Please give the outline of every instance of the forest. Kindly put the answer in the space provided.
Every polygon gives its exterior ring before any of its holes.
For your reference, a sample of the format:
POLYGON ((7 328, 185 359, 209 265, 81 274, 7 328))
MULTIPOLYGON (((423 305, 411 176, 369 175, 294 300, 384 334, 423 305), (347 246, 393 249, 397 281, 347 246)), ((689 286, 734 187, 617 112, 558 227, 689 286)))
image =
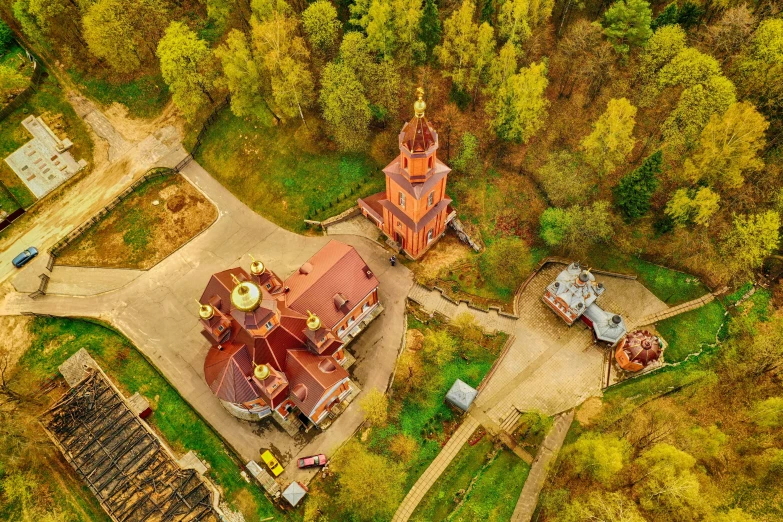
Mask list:
POLYGON ((777 247, 783 196, 780 141, 783 104, 783 22, 780 4, 771 0, 682 2, 539 0, 436 1, 372 0, 341 1, 231 0, 141 0, 128 10, 124 0, 2 0, 2 13, 6 24, 70 78, 96 96, 127 103, 132 115, 150 116, 170 98, 187 120, 196 122, 229 93, 235 117, 282 128, 302 142, 317 142, 322 150, 359 151, 383 164, 393 158, 400 124, 411 117, 415 86, 425 86, 428 118, 441 135, 441 157, 455 169, 450 190, 462 217, 487 246, 487 262, 514 256, 524 267, 536 247, 589 260, 591 252, 606 249, 659 262, 697 274, 711 286, 747 279, 777 247))

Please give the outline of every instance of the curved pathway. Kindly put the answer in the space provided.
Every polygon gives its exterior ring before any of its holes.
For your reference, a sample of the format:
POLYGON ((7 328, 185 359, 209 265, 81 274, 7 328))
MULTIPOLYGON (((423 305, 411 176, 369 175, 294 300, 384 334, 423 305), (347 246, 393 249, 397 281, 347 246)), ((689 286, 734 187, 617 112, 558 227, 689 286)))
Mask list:
MULTIPOLYGON (((61 316, 86 316, 106 320, 122 331, 232 447, 245 460, 257 460, 262 448, 273 448, 285 465, 302 454, 323 453, 330 454, 356 430, 364 419, 359 407, 348 408, 326 431, 291 437, 270 420, 254 423, 239 421, 223 409, 204 381, 202 363, 210 344, 201 336, 195 301, 213 273, 250 262, 249 253, 262 260, 282 277, 291 273, 333 237, 354 246, 380 280, 380 298, 386 309, 351 346, 358 363, 350 371, 363 390, 386 389, 401 345, 406 297, 413 283, 412 273, 403 266, 389 267, 387 252, 376 243, 357 236, 303 236, 284 230, 250 210, 193 160, 181 173, 205 193, 220 211, 215 223, 159 264, 129 281, 127 271, 117 270, 113 281, 108 270, 94 271, 88 268, 65 270, 55 267, 50 288, 67 288, 100 273, 100 293, 91 296, 49 295, 33 301, 24 293, 10 293, 0 306, 0 315, 15 315, 28 312, 61 316)), ((290 465, 284 476, 290 480, 307 480, 315 471, 300 471, 290 465)), ((181 149, 174 163, 186 155, 181 149)))

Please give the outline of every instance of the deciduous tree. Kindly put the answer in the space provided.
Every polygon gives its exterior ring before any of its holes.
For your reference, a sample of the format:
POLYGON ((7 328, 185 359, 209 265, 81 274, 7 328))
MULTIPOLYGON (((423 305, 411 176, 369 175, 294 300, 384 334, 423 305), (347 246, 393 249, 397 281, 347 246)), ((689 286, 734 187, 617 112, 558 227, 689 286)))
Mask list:
POLYGON ((662 126, 663 137, 668 146, 675 149, 687 149, 693 146, 700 134, 712 115, 722 113, 736 101, 736 90, 732 82, 723 76, 712 76, 704 85, 700 84, 694 85, 683 90, 675 108, 666 119, 662 126))
POLYGON ((733 228, 728 234, 722 246, 726 262, 733 268, 732 272, 738 275, 751 276, 755 270, 759 268, 764 259, 778 248, 779 241, 780 217, 776 211, 771 210, 750 215, 734 215, 733 228))
POLYGON ((284 115, 291 117, 299 116, 304 121, 304 109, 308 108, 315 101, 314 84, 311 72, 308 67, 309 53, 302 37, 298 35, 298 20, 285 0, 253 0, 252 5, 255 14, 251 20, 253 42, 258 55, 262 58, 271 80, 272 94, 275 104, 284 115))
POLYGON ((160 60, 161 73, 172 94, 173 101, 186 117, 190 119, 194 117, 200 108, 204 106, 207 102, 214 103, 210 90, 217 74, 210 49, 205 41, 198 38, 196 34, 181 22, 172 22, 166 30, 165 34, 158 44, 157 53, 160 60))
POLYGON ((0 64, 0 95, 5 96, 7 92, 16 89, 20 89, 24 87, 28 84, 28 79, 23 75, 13 68, 4 64, 0 64))
POLYGON ((547 245, 562 248, 570 253, 578 255, 585 253, 586 249, 595 244, 609 240, 613 234, 613 228, 610 221, 609 203, 605 201, 597 201, 590 205, 575 205, 567 209, 551 207, 543 212, 540 219, 540 235, 547 245))
POLYGON ((708 225, 712 216, 719 208, 720 196, 708 187, 702 187, 697 190, 684 188, 677 190, 667 204, 665 212, 676 224, 683 226, 690 223, 706 226, 708 225))
POLYGON ((231 94, 231 109, 234 114, 241 117, 249 115, 260 115, 267 105, 264 99, 265 84, 269 81, 264 76, 264 69, 260 67, 251 50, 245 34, 235 29, 228 34, 226 41, 215 50, 215 54, 222 64, 223 76, 219 81, 220 85, 225 86, 231 94))
POLYGON ((635 126, 635 117, 637 110, 626 98, 610 99, 606 110, 593 125, 593 131, 581 142, 586 154, 586 159, 601 175, 612 171, 623 162, 634 146, 636 141, 633 137, 633 130, 635 126))
POLYGON ((330 131, 340 147, 346 150, 358 150, 365 146, 368 129, 371 118, 370 108, 362 85, 348 63, 328 63, 322 71, 321 82, 321 88, 319 99, 324 118, 330 127, 330 131))
POLYGON ((382 426, 386 424, 388 419, 388 412, 389 406, 388 397, 376 388, 371 388, 360 401, 361 408, 365 415, 365 419, 373 426, 382 426))
POLYGON ((362 520, 390 519, 404 495, 403 484, 405 475, 400 465, 380 455, 369 452, 363 445, 352 439, 344 446, 333 460, 331 466, 332 471, 336 473, 338 486, 337 502, 362 520))
POLYGON ((651 106, 660 89, 657 80, 659 71, 681 52, 686 48, 686 34, 678 25, 669 25, 661 28, 652 35, 640 57, 639 77, 643 85, 642 93, 639 97, 640 106, 651 106))
POLYGON ((473 21, 476 8, 472 0, 464 0, 458 10, 454 11, 444 24, 443 43, 435 50, 443 69, 443 75, 452 78, 455 87, 467 93, 471 93, 477 86, 481 75, 490 62, 495 46, 493 29, 488 23, 484 22, 480 26, 473 21))
POLYGON ((631 220, 640 218, 650 210, 652 196, 660 183, 658 177, 661 172, 661 168, 663 155, 661 151, 657 151, 650 156, 637 168, 622 178, 614 191, 616 204, 626 219, 631 220))
POLYGON ((491 119, 490 125, 500 139, 520 143, 527 143, 543 126, 549 102, 544 95, 548 83, 546 66, 544 62, 540 62, 521 69, 518 73, 511 76, 503 83, 499 85, 486 107, 491 119))
POLYGON ((564 449, 564 461, 569 466, 571 474, 587 479, 591 479, 608 486, 616 480, 618 474, 627 463, 630 455, 630 445, 626 440, 610 435, 605 435, 589 432, 580 436, 578 440, 564 449))
POLYGON ((722 190, 738 188, 744 183, 744 172, 761 169, 764 165, 758 154, 765 146, 764 133, 770 124, 760 115, 751 104, 744 102, 732 104, 723 115, 713 114, 701 134, 700 146, 693 158, 685 161, 684 168, 686 176, 694 182, 703 181, 722 190))
POLYGON ((528 246, 523 240, 515 237, 499 238, 488 244, 485 250, 479 258, 479 269, 485 280, 493 282, 503 290, 513 293, 532 267, 532 260, 528 246))
POLYGON ((692 470, 697 462, 692 456, 666 443, 659 443, 641 455, 634 463, 636 481, 633 489, 639 497, 640 506, 646 511, 659 517, 672 518, 679 520, 697 520, 707 512, 709 507, 703 497, 698 479, 692 470))
POLYGON ((403 463, 409 462, 418 450, 418 444, 415 439, 403 433, 397 433, 391 440, 389 444, 389 451, 393 454, 403 463))
POLYGON ((554 0, 507 0, 501 4, 498 20, 499 34, 503 38, 517 46, 526 40, 532 34, 532 30, 545 22, 551 16, 554 0))
POLYGON ((652 14, 649 3, 644 0, 618 0, 605 12, 602 24, 604 28, 604 32, 618 53, 626 54, 630 52, 631 47, 643 47, 652 34, 650 26, 652 14))
POLYGON ((367 37, 367 45, 369 49, 379 54, 385 59, 392 59, 394 53, 397 48, 399 41, 399 36, 396 30, 394 17, 395 15, 391 0, 372 0, 368 11, 366 31, 367 37))
POLYGON ((591 194, 590 186, 592 181, 587 178, 581 156, 566 150, 550 153, 545 164, 538 171, 538 178, 550 202, 557 208, 584 202, 591 194))
POLYGON ((302 14, 302 24, 305 32, 312 47, 323 53, 327 53, 334 49, 339 35, 340 27, 340 23, 337 16, 337 10, 329 0, 318 0, 310 5, 302 14))
POLYGON ((437 330, 427 330, 424 337, 422 353, 426 359, 441 367, 450 362, 455 356, 457 349, 457 345, 455 339, 445 330, 439 329, 437 330))
POLYGON ((593 521, 622 522, 645 522, 646 520, 639 512, 635 503, 622 492, 615 492, 593 491, 584 499, 577 499, 562 508, 556 518, 556 522, 578 522, 593 521))
POLYGON ((754 423, 761 427, 772 428, 776 428, 783 427, 783 397, 771 397, 765 400, 756 402, 750 412, 750 416, 754 423))

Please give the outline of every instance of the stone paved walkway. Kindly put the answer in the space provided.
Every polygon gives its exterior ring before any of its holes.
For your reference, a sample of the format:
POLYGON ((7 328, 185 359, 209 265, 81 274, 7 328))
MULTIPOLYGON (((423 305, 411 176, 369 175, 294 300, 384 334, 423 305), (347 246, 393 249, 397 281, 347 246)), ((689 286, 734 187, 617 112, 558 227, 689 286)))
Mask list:
POLYGON ((442 473, 448 466, 479 425, 478 421, 468 415, 427 469, 419 478, 403 500, 392 519, 392 522, 404 522, 408 520, 420 502, 442 473))
POLYGON ((436 290, 431 290, 419 284, 415 284, 411 290, 408 298, 420 304, 426 310, 430 312, 437 312, 447 317, 453 318, 462 313, 467 312, 472 314, 485 330, 492 331, 497 331, 512 332, 516 321, 513 317, 501 316, 494 309, 487 312, 468 307, 466 303, 462 302, 458 305, 444 298, 440 292, 436 290))
POLYGON ((543 486, 549 470, 549 464, 555 458, 563 443, 574 417, 574 410, 557 416, 552 428, 544 440, 536 456, 524 485, 510 522, 529 522, 535 510, 540 492, 543 486))
POLYGON ((726 289, 722 289, 717 292, 707 294, 699 298, 672 307, 665 310, 645 317, 638 320, 633 326, 634 329, 642 326, 650 325, 669 318, 701 307, 713 301, 717 295, 719 295, 726 289))

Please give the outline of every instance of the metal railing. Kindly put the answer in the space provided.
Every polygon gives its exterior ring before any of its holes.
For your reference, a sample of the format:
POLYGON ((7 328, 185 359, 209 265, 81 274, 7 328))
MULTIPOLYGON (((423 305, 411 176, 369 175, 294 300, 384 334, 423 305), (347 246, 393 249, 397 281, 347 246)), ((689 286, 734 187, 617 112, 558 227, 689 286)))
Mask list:
POLYGON ((217 118, 219 114, 230 102, 230 93, 222 101, 215 105, 211 113, 203 123, 189 154, 174 167, 174 171, 179 172, 193 160, 193 156, 197 153, 203 142, 204 135, 208 129, 214 122, 217 118))

